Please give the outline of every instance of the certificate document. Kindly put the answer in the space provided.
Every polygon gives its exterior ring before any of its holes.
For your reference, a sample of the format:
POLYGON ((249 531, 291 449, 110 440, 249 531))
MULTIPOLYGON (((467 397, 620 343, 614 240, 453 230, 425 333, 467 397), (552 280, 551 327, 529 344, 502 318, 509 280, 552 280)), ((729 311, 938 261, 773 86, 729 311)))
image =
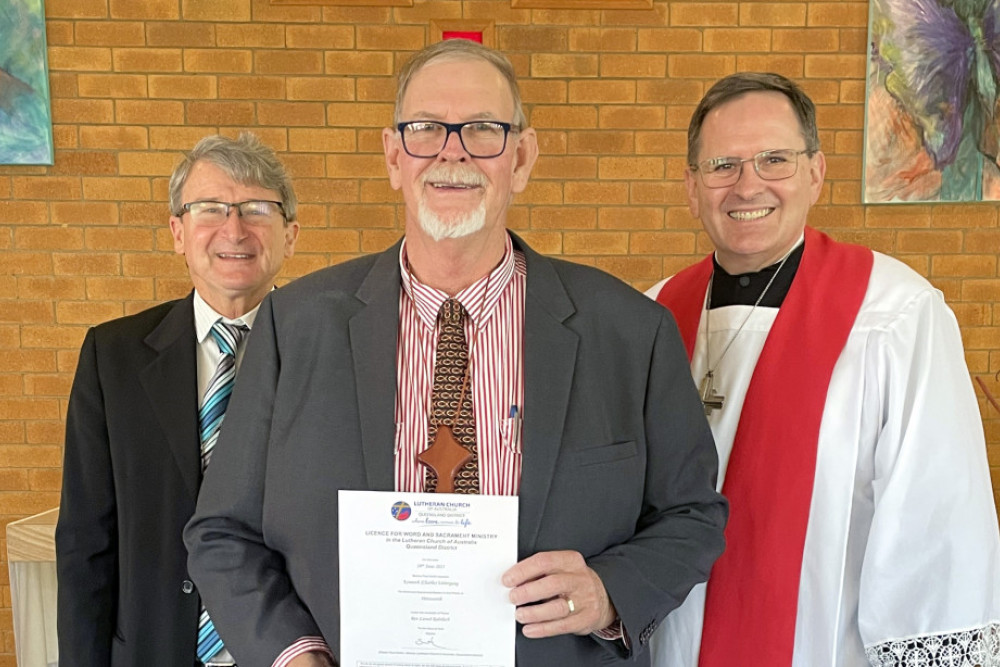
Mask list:
POLYGON ((339 495, 339 521, 341 645, 340 667, 515 667, 515 608, 499 578, 517 559, 517 497, 472 495, 353 491, 340 490, 339 495))

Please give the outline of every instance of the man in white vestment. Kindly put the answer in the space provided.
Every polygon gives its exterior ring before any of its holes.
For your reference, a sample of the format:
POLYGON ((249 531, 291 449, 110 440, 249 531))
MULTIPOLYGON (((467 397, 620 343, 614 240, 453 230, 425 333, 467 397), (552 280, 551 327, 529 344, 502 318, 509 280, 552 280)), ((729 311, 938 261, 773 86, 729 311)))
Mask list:
POLYGON ((956 320, 939 291, 903 263, 868 249, 840 243, 806 226, 808 210, 820 196, 826 167, 817 134, 814 103, 792 82, 776 74, 740 73, 722 79, 710 89, 693 114, 688 133, 688 163, 685 178, 691 212, 701 220, 716 249, 714 255, 653 287, 647 294, 674 311, 720 454, 720 488, 732 503, 726 551, 716 563, 707 585, 696 586, 683 605, 664 621, 653 640, 654 664, 660 667, 808 667, 877 665, 898 667, 1000 665, 1000 542, 981 422, 956 320))

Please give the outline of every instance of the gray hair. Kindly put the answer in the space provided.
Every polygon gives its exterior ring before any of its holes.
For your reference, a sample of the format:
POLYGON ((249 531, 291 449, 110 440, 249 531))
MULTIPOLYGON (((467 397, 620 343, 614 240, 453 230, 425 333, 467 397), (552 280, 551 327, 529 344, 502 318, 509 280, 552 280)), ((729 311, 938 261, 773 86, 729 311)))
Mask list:
POLYGON ((777 92, 787 96, 799 122, 801 133, 805 141, 807 154, 811 156, 820 150, 815 108, 812 101, 796 83, 778 73, 743 72, 726 76, 715 83, 704 96, 693 113, 688 130, 688 163, 694 165, 697 161, 702 124, 710 111, 733 99, 752 92, 777 92))
POLYGON ((420 69, 432 63, 479 60, 484 61, 496 68, 508 84, 514 105, 514 116, 511 124, 518 129, 526 128, 527 121, 523 108, 515 71, 509 59, 500 52, 468 39, 448 39, 430 45, 413 55, 402 68, 398 76, 398 83, 395 103, 394 124, 401 122, 400 114, 404 96, 413 77, 420 69))
POLYGON ((180 216, 183 212, 182 190, 194 165, 200 161, 209 162, 220 169, 236 182, 245 185, 257 186, 278 192, 285 215, 285 223, 296 220, 297 202, 290 177, 273 150, 267 146, 253 133, 244 131, 234 140, 220 135, 210 135, 201 139, 172 173, 169 184, 169 194, 170 208, 173 215, 180 216))

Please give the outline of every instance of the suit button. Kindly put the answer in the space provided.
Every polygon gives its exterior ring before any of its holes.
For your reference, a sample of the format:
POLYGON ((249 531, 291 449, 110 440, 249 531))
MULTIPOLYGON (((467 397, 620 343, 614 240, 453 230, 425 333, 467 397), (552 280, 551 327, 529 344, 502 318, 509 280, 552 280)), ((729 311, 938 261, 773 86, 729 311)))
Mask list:
POLYGON ((181 589, 184 594, 190 594, 194 591, 195 587, 192 581, 188 580, 184 580, 182 583, 181 589))

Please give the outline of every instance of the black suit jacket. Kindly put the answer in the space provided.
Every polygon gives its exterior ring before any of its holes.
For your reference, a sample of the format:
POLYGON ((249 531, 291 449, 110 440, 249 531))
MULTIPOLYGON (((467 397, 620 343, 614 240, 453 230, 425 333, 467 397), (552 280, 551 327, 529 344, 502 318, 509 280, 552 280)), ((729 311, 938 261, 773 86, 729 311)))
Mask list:
MULTIPOLYGON (((543 550, 579 550, 603 581, 631 639, 633 656, 627 656, 618 644, 570 634, 536 641, 517 636, 516 653, 519 667, 623 665, 629 657, 648 665, 646 645, 654 628, 707 574, 722 549, 727 504, 715 491, 717 455, 691 376, 686 354, 669 312, 606 273, 537 255, 515 238, 527 261, 524 339, 525 387, 519 515, 519 559, 543 550)), ((194 517, 186 530, 190 569, 223 638, 241 667, 268 667, 279 653, 302 636, 320 635, 339 653, 338 489, 393 490, 394 414, 400 279, 398 244, 387 251, 316 272, 265 297, 194 517)))
POLYGON ((201 480, 198 427, 196 341, 192 296, 91 328, 83 344, 68 407, 61 507, 56 532, 60 666, 189 667, 194 664, 199 598, 188 578, 182 529, 194 510, 201 480))

